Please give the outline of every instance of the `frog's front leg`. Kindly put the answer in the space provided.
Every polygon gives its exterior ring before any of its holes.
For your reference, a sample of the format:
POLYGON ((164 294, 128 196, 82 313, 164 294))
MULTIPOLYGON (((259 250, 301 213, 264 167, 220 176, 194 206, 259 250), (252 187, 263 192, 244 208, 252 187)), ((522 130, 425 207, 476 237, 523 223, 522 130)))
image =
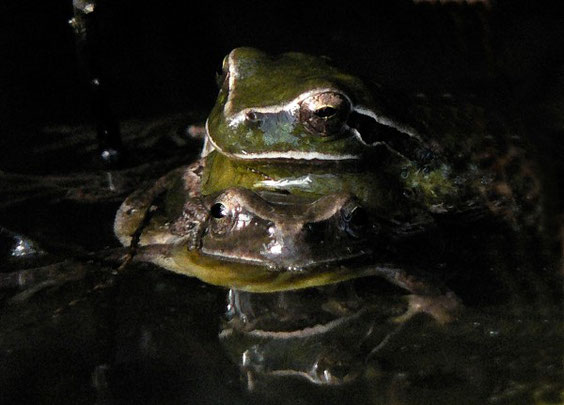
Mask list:
POLYGON ((205 141, 206 133, 205 125, 201 124, 191 124, 193 125, 189 125, 186 129, 186 134, 192 139, 200 141, 205 141))
POLYGON ((204 160, 200 159, 188 166, 174 170, 159 179, 153 186, 138 190, 127 198, 120 207, 116 215, 114 226, 115 234, 123 245, 133 247, 139 246, 170 243, 179 238, 174 226, 174 221, 164 220, 172 202, 167 200, 166 194, 178 184, 180 188, 179 193, 186 200, 196 199, 200 194, 201 173, 205 164, 204 160))

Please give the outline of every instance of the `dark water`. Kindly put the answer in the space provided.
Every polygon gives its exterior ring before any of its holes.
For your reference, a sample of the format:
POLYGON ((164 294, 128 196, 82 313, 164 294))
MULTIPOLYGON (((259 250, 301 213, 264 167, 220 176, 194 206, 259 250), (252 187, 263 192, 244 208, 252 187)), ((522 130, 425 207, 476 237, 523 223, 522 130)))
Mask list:
MULTIPOLYGON (((125 138, 139 160, 128 169, 109 172, 94 170, 86 158, 93 145, 92 131, 86 127, 46 127, 33 135, 37 140, 24 156, 14 156, 4 166, 19 175, 1 173, 3 196, 0 207, 2 253, 0 337, 0 403, 231 403, 314 404, 319 403, 434 404, 561 404, 564 391, 562 361, 564 338, 560 279, 552 277, 557 268, 538 269, 525 278, 515 268, 508 272, 503 290, 484 284, 464 297, 466 307, 454 321, 442 326, 427 315, 418 315, 402 323, 393 320, 407 311, 406 299, 376 282, 366 280, 342 286, 276 295, 230 294, 225 290, 142 263, 118 270, 123 253, 112 233, 113 216, 124 197, 138 185, 151 182, 166 171, 194 158, 200 145, 186 137, 186 125, 199 119, 197 113, 123 123, 125 138), (80 170, 65 172, 70 166, 81 166, 80 170)), ((457 288, 468 291, 462 279, 457 288)))

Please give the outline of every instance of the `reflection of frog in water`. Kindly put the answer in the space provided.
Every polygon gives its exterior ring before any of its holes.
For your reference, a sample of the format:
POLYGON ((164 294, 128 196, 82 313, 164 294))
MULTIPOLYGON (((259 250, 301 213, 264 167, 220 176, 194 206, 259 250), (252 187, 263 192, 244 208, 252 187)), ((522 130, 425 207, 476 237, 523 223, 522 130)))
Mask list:
POLYGON ((357 79, 336 69, 322 59, 292 52, 273 58, 247 47, 232 51, 225 60, 218 100, 207 122, 207 136, 201 160, 190 166, 170 173, 150 189, 137 192, 125 201, 117 215, 115 229, 123 245, 147 246, 139 250, 138 259, 151 261, 171 270, 199 277, 206 282, 251 291, 275 291, 315 286, 373 274, 381 275, 417 294, 436 294, 436 290, 413 269, 427 266, 417 257, 433 258, 434 250, 428 248, 439 238, 432 233, 446 223, 457 236, 456 224, 466 226, 479 218, 496 215, 518 227, 539 225, 538 184, 533 176, 519 176, 528 170, 517 140, 512 128, 500 127, 486 109, 465 105, 456 109, 446 100, 411 100, 391 95, 379 88, 373 93, 357 79), (434 235, 421 245, 410 243, 414 234, 434 235), (499 151, 510 157, 510 163, 497 156, 499 151))
MULTIPOLYGON (((293 380, 307 381, 314 384, 338 386, 351 383, 369 375, 378 364, 372 361, 387 346, 389 341, 412 325, 408 320, 442 301, 439 297, 411 296, 419 300, 415 311, 415 300, 409 301, 391 291, 382 291, 375 279, 359 279, 311 289, 262 294, 256 294, 230 289, 228 296, 227 313, 219 337, 229 356, 241 369, 249 390, 254 391, 261 385, 268 390, 279 384, 293 380)), ((447 297, 442 303, 455 302, 447 297)), ((442 308, 443 314, 453 308, 442 308)), ((419 321, 424 322, 424 318, 416 317, 419 321)))

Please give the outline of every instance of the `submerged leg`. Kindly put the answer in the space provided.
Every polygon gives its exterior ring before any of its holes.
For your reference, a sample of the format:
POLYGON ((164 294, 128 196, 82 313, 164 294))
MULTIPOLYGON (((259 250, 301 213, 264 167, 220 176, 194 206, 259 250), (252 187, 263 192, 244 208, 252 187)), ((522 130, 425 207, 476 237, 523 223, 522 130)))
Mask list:
POLYGON ((441 324, 451 321, 462 308, 462 304, 456 294, 440 283, 434 282, 424 277, 416 275, 418 272, 390 266, 378 266, 374 274, 382 277, 394 284, 412 293, 413 294, 407 296, 408 304, 408 310, 402 315, 396 318, 395 321, 400 322, 405 322, 414 315, 420 313, 425 313, 429 315, 441 324))

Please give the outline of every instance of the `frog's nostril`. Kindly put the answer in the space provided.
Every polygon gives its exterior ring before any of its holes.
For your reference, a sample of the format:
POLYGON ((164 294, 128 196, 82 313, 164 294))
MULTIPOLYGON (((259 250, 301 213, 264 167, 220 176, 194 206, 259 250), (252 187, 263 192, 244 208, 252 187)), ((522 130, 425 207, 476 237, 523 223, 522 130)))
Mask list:
POLYGON ((252 122, 258 122, 259 120, 259 115, 254 111, 248 111, 245 113, 245 117, 247 121, 252 122))

